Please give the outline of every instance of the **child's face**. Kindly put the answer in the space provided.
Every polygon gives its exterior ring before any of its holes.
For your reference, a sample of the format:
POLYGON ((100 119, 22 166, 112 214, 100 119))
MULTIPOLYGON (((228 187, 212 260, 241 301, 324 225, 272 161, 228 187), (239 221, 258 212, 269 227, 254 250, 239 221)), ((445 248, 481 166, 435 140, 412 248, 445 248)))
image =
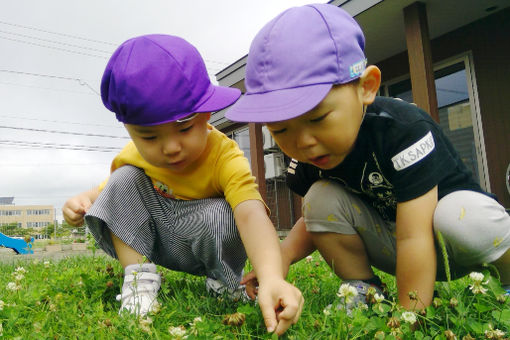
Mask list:
POLYGON ((152 126, 144 126, 124 124, 133 141, 137 149, 145 161, 156 167, 167 168, 178 173, 183 172, 191 165, 200 158, 207 145, 207 138, 209 131, 207 127, 207 122, 210 117, 210 113, 200 113, 195 118, 181 123, 175 122, 152 126))
POLYGON ((265 124, 284 153, 298 161, 312 164, 324 170, 331 169, 340 164, 352 150, 355 144, 363 117, 363 103, 360 87, 358 83, 334 86, 325 98, 312 110, 298 117, 285 121, 270 123, 265 124))

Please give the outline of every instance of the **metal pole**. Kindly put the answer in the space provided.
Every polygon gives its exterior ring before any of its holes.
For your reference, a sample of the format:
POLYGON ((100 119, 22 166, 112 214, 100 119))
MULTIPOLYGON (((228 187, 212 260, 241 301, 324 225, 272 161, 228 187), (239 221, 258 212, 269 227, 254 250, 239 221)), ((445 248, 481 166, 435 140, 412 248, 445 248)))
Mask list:
POLYGON ((54 208, 54 238, 56 241, 56 233, 57 225, 56 212, 56 208, 54 208))
POLYGON ((281 230, 280 217, 279 209, 278 190, 278 183, 279 177, 275 177, 274 180, 274 184, 275 190, 274 188, 275 196, 275 206, 276 212, 277 226, 277 230, 281 230))

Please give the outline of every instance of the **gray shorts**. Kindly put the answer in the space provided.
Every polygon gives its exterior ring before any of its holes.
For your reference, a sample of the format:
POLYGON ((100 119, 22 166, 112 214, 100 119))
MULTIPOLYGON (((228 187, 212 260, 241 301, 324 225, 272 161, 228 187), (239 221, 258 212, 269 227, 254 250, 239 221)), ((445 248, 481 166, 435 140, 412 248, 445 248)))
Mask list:
MULTIPOLYGON (((443 259, 437 239, 438 230, 443 237, 448 255, 451 274, 454 278, 463 276, 480 264, 493 262, 505 253, 510 247, 510 217, 499 203, 486 195, 472 191, 455 191, 439 200, 434 215, 434 231, 436 235, 437 266, 437 278, 442 281, 446 278, 443 259)), ((395 223, 383 220, 377 211, 357 196, 345 190, 341 184, 332 181, 322 180, 314 183, 307 193, 303 202, 303 213, 307 230, 311 232, 330 232, 342 234, 359 234, 363 241, 369 258, 373 266, 394 275, 396 266, 396 242, 395 223)))
POLYGON ((100 247, 112 257, 117 258, 110 236, 110 231, 128 245, 154 263, 173 270, 185 272, 196 275, 203 275, 224 282, 229 288, 234 289, 238 287, 246 260, 246 253, 236 226, 230 205, 222 198, 212 198, 186 201, 167 198, 163 197, 156 192, 149 177, 140 169, 126 164, 112 173, 107 184, 85 217, 86 224, 100 247))

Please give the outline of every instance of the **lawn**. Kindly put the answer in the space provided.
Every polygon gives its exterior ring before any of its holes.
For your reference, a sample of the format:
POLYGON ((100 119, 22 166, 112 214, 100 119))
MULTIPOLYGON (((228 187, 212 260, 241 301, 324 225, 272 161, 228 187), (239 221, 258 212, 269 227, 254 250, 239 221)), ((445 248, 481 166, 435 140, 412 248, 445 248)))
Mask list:
MULTIPOLYGON (((159 268, 163 278, 159 299, 162 307, 158 312, 141 319, 126 314, 118 315, 120 304, 114 297, 121 291, 122 269, 116 261, 104 256, 69 257, 59 261, 27 260, 20 254, 20 259, 13 264, 0 264, 0 333, 6 339, 225 339, 270 339, 276 337, 266 333, 258 306, 253 303, 237 303, 209 296, 206 292, 203 278, 159 268)), ((510 329, 510 301, 503 293, 497 280, 487 270, 449 283, 437 283, 436 288, 438 296, 434 301, 434 305, 418 313, 405 313, 394 301, 396 290, 393 277, 379 273, 387 287, 386 299, 361 306, 349 316, 342 310, 334 308, 340 299, 336 295, 341 281, 333 275, 318 254, 312 256, 291 267, 288 279, 301 289, 305 298, 305 305, 300 321, 281 338, 288 339, 505 339, 510 329)))

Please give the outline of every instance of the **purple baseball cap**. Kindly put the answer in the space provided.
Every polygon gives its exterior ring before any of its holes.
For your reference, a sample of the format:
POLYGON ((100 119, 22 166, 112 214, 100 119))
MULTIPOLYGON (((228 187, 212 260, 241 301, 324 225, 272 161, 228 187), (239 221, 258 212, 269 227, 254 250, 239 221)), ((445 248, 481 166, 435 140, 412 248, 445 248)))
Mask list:
POLYGON ((107 65, 101 81, 101 97, 106 108, 115 113, 118 120, 123 123, 146 126, 155 125, 176 121, 197 112, 210 112, 222 109, 234 103, 240 97, 239 89, 211 85, 203 59, 195 47, 183 39, 175 36, 154 34, 137 37, 128 40, 119 46, 110 59, 107 65))
POLYGON ((345 11, 333 5, 327 4, 311 4, 286 10, 268 23, 261 29, 252 42, 247 59, 245 83, 247 91, 244 96, 227 111, 225 116, 232 121, 249 122, 273 122, 287 120, 301 115, 314 108, 328 93, 334 84, 346 84, 360 77, 366 66, 366 58, 364 54, 365 39, 361 29, 355 20, 345 11))

